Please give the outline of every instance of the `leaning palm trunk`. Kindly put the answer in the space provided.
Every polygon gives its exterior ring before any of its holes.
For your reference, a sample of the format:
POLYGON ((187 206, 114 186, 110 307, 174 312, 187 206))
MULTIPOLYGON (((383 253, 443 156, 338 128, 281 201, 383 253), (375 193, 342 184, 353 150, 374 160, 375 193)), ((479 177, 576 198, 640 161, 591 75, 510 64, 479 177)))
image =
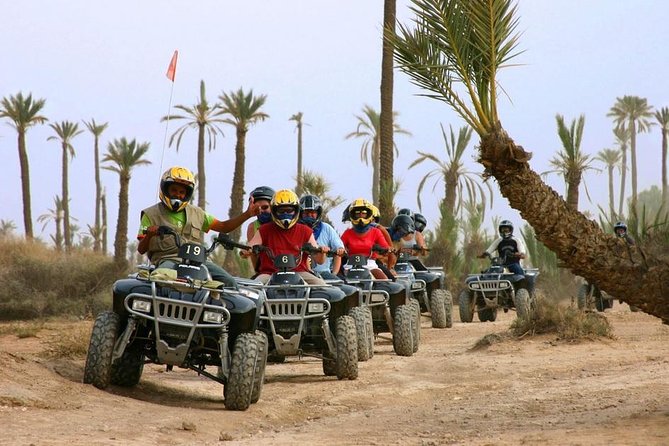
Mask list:
POLYGON ((546 245, 574 274, 584 277, 609 293, 660 318, 669 323, 669 299, 663 289, 663 284, 669 282, 669 265, 644 260, 636 248, 631 248, 621 239, 603 232, 597 224, 569 206, 556 192, 542 181, 539 175, 529 168, 529 155, 500 129, 482 138, 480 162, 486 167, 486 174, 495 178, 499 185, 502 195, 509 200, 511 207, 520 211, 521 215, 535 230, 537 239, 546 245))

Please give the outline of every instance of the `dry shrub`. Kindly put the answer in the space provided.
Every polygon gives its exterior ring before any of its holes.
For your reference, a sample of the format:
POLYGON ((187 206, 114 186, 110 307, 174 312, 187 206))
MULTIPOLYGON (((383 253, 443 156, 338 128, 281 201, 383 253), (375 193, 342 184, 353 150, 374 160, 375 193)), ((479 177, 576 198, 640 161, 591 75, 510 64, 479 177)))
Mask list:
POLYGON ((527 335, 544 334, 556 334, 559 339, 569 341, 588 339, 593 340, 599 338, 613 338, 612 328, 607 318, 600 314, 593 312, 584 312, 573 307, 565 307, 554 301, 546 299, 538 299, 535 310, 529 318, 517 318, 511 325, 512 333, 516 336, 523 337, 527 335))
POLYGON ((482 336, 482 338, 477 341, 471 349, 473 351, 481 350, 486 348, 494 344, 502 342, 509 339, 510 335, 507 333, 493 333, 482 336))
POLYGON ((125 273, 116 270, 112 258, 90 251, 76 250, 69 254, 60 253, 39 243, 11 240, 0 240, 0 320, 23 320, 58 315, 64 315, 84 317, 96 314, 101 308, 108 308, 111 300, 111 284, 125 273))
POLYGON ((58 333, 49 337, 46 342, 47 346, 44 355, 50 358, 60 358, 73 359, 85 357, 88 350, 91 331, 91 327, 86 325, 70 325, 66 331, 58 331, 58 333))

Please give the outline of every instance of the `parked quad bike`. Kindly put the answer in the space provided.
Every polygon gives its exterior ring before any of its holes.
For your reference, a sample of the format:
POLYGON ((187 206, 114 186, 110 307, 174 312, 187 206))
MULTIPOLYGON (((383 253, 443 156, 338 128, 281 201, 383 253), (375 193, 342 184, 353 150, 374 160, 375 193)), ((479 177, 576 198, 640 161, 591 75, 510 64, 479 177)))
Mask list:
POLYGON ((444 288, 445 275, 429 271, 416 256, 412 255, 414 251, 421 250, 417 245, 412 248, 404 248, 397 251, 398 259, 394 268, 398 276, 398 280, 406 281, 409 285, 413 297, 419 304, 421 312, 429 313, 433 328, 452 328, 452 297, 450 292, 444 288))
MULTIPOLYGON (((282 254, 274 255, 268 247, 257 245, 252 247, 237 243, 229 239, 222 244, 227 249, 239 248, 251 250, 257 254, 264 251, 274 260, 274 264, 278 271, 274 273, 266 284, 258 287, 267 295, 261 310, 259 328, 268 336, 268 347, 270 354, 276 357, 301 356, 307 355, 322 358, 324 375, 353 380, 358 378, 358 343, 355 319, 349 315, 350 309, 358 303, 349 300, 343 291, 331 285, 309 285, 293 270, 298 265, 293 254, 282 254)), ((313 254, 316 248, 307 244, 300 249, 313 254)))
MULTIPOLYGON (((599 287, 584 280, 578 291, 577 298, 577 305, 579 310, 591 310, 595 307, 598 312, 602 312, 607 309, 612 308, 615 298, 607 293, 599 289, 599 287)), ((640 310, 637 307, 630 305, 630 310, 633 312, 637 312, 640 310)))
POLYGON ((536 295, 530 286, 534 282, 539 273, 538 269, 532 268, 525 269, 525 275, 514 274, 504 267, 505 259, 509 252, 504 249, 500 257, 492 257, 488 255, 491 263, 488 269, 479 274, 470 274, 465 281, 466 287, 459 295, 459 309, 461 322, 472 322, 474 313, 477 313, 479 320, 483 322, 496 320, 498 309, 502 308, 504 312, 515 310, 519 318, 528 318, 535 307, 536 295))
POLYGON ((190 369, 224 385, 224 406, 231 410, 244 410, 260 398, 264 377, 267 352, 267 338, 257 328, 264 295, 261 291, 245 287, 225 288, 222 283, 213 280, 205 264, 208 255, 220 243, 216 238, 209 248, 197 243, 181 243, 179 235, 168 227, 160 226, 159 237, 174 237, 180 259, 170 268, 142 267, 138 273, 115 282, 113 286, 113 309, 99 314, 94 322, 84 370, 84 382, 104 390, 110 384, 132 388, 139 382, 145 362, 164 365, 169 372, 174 366, 190 369), (208 366, 217 367, 217 374, 207 371, 208 366))
MULTIPOLYGON (((398 356, 411 356, 418 350, 420 339, 420 312, 418 302, 412 299, 404 284, 395 282, 389 279, 375 279, 367 267, 368 257, 361 255, 350 255, 348 259, 344 274, 346 283, 357 286, 362 290, 363 303, 372 313, 372 329, 375 335, 382 333, 391 333, 394 351, 398 356)), ((372 252, 384 253, 388 251, 376 246, 372 248, 372 252)))

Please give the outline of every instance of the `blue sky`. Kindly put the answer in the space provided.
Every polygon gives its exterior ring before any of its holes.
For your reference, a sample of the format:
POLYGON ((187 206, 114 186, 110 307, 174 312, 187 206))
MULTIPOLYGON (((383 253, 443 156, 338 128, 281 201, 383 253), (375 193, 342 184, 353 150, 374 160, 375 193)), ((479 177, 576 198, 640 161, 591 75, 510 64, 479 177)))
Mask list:
MULTIPOLYGON (((47 101, 43 112, 51 121, 95 119, 110 125, 102 137, 103 152, 110 139, 124 137, 150 142, 149 158, 154 164, 136 168, 130 184, 130 237, 134 237, 141 209, 155 203, 161 169, 175 164, 196 168, 196 132, 187 133, 179 152, 163 146, 166 129, 160 118, 168 112, 171 84, 164 75, 175 48, 180 54, 171 104, 192 105, 198 97, 200 79, 206 82, 209 101, 241 87, 268 96, 265 111, 271 118, 252 127, 247 137, 246 190, 265 184, 278 188, 293 187, 296 165, 296 132, 290 116, 301 111, 304 115, 304 165, 328 178, 334 192, 349 201, 360 196, 371 198, 371 168, 360 162, 360 141, 343 139, 353 129, 365 103, 379 109, 382 0, 298 1, 205 1, 197 2, 155 1, 103 3, 83 1, 51 2, 27 0, 19 2, 2 1, 0 60, 0 96, 28 92, 47 101)), ((605 115, 618 97, 633 95, 644 97, 656 108, 669 106, 667 50, 669 3, 663 1, 577 0, 519 2, 522 53, 515 62, 522 65, 504 70, 499 78, 507 96, 500 99, 501 123, 518 144, 535 153, 530 165, 538 172, 546 171, 559 145, 554 114, 561 113, 568 123, 585 113, 586 119, 582 149, 591 155, 613 144, 612 121, 605 115)), ((439 124, 457 129, 464 124, 444 103, 416 96, 421 92, 398 70, 395 80, 395 103, 399 125, 414 135, 395 137, 400 151, 394 170, 403 183, 396 204, 416 209, 416 187, 429 165, 407 170, 419 150, 445 155, 439 124)), ((46 139, 54 133, 47 125, 31 129, 27 138, 32 180, 32 208, 36 236, 42 231, 36 217, 53 207, 53 197, 60 194, 61 145, 46 139)), ((83 229, 94 221, 94 189, 92 137, 87 131, 72 141, 77 154, 70 164, 71 213, 83 229)), ((227 218, 234 160, 234 129, 226 125, 215 151, 207 152, 207 210, 217 217, 227 218)), ((3 122, 0 126, 0 148, 8 174, 0 219, 13 220, 23 233, 19 167, 15 131, 3 122)), ((638 137, 639 190, 660 183, 660 134, 657 128, 638 137)), ((593 209, 607 201, 606 174, 590 173, 585 177, 593 203, 582 193, 580 208, 593 209)), ((102 170, 102 180, 107 191, 110 226, 115 226, 118 204, 118 176, 102 170)), ((432 194, 430 183, 423 196, 423 211, 433 229, 443 188, 440 183, 432 194)), ((497 192, 490 217, 497 215, 522 223, 518 215, 497 192)), ((479 172, 473 140, 465 158, 469 169, 479 172)), ((410 18, 407 1, 397 0, 398 17, 405 23, 410 18)), ((560 193, 565 192, 562 179, 554 174, 546 180, 560 193)), ((51 224, 41 235, 46 241, 54 229, 51 224)), ((172 120, 167 131, 172 133, 179 124, 172 120)))

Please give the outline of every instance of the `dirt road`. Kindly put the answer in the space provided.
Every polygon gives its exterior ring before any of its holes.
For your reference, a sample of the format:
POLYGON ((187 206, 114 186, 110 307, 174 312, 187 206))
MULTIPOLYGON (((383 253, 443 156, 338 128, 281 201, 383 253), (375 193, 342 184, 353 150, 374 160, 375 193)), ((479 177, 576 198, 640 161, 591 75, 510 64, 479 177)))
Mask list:
POLYGON ((161 367, 147 366, 138 388, 103 391, 81 384, 83 360, 50 360, 41 355, 47 340, 59 330, 87 330, 91 322, 64 325, 42 331, 37 338, 0 337, 0 444, 5 445, 283 445, 305 444, 380 445, 435 445, 456 444, 479 445, 557 444, 584 445, 669 445, 669 328, 656 319, 617 304, 607 313, 618 339, 567 344, 546 336, 500 342, 480 351, 470 349, 483 335, 506 331, 513 314, 502 315, 496 323, 455 323, 453 329, 435 330, 424 317, 421 349, 412 357, 396 357, 387 339, 377 339, 374 358, 361 364, 358 381, 341 381, 323 376, 320 361, 308 358, 268 366, 266 382, 261 399, 246 412, 225 411, 222 402, 222 387, 189 371, 164 372, 161 367))

